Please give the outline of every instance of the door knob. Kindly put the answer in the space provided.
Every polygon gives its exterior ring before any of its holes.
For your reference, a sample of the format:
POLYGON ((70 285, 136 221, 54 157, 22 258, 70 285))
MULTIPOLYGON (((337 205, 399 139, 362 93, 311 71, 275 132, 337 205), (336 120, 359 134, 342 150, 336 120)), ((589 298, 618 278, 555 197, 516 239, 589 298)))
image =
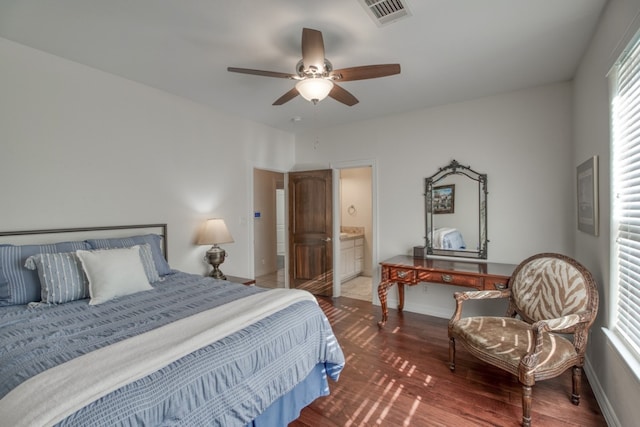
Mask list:
POLYGON ((327 237, 323 239, 320 239, 325 242, 330 242, 332 241, 331 237, 327 237))

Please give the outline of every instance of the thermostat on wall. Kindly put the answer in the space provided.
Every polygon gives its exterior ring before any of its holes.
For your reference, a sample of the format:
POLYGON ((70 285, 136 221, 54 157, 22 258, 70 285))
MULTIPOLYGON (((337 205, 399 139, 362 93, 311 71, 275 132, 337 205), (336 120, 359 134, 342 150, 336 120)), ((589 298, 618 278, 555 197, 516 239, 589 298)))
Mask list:
POLYGON ((257 211, 255 212, 254 213, 254 218, 260 218, 261 216, 261 212, 257 211))

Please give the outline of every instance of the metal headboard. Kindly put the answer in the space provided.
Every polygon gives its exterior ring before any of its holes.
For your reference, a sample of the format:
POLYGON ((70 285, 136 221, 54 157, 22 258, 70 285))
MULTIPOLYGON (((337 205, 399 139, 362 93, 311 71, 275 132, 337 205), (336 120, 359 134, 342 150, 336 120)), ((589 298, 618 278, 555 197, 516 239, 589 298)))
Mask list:
MULTIPOLYGON (((165 258, 168 258, 167 224, 159 224, 147 224, 129 225, 111 226, 89 227, 82 227, 51 229, 27 230, 0 232, 0 238, 4 237, 23 236, 45 236, 65 234, 71 234, 78 233, 82 239, 92 238, 96 238, 95 234, 92 237, 91 233, 106 232, 97 237, 114 237, 107 234, 111 231, 125 231, 125 234, 120 234, 115 237, 126 237, 126 230, 136 231, 138 232, 142 229, 150 230, 155 229, 157 234, 162 237, 162 247, 165 258)), ((8 239, 1 239, 4 241, 8 239)))

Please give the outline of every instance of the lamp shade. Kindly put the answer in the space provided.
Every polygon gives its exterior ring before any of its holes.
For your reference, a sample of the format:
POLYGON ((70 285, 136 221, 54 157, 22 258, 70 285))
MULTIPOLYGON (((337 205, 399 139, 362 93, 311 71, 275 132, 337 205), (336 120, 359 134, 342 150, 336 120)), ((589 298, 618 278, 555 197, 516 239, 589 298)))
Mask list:
POLYGON ((212 245, 226 243, 231 243, 234 241, 223 219, 217 218, 212 219, 208 219, 198 238, 197 244, 202 245, 212 245))
POLYGON ((334 86, 332 80, 321 78, 307 78, 298 82, 295 87, 303 98, 314 103, 314 104, 326 98, 334 86))

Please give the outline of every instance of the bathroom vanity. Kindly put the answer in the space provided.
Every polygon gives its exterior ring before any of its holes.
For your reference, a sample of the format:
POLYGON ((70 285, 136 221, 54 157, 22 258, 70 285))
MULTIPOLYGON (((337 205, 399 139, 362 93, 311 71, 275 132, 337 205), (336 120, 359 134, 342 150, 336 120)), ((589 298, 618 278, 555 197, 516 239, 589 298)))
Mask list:
POLYGON ((364 249, 364 231, 359 229, 362 227, 343 228, 340 234, 340 259, 341 273, 340 277, 342 282, 344 282, 360 275, 363 273, 364 249))

